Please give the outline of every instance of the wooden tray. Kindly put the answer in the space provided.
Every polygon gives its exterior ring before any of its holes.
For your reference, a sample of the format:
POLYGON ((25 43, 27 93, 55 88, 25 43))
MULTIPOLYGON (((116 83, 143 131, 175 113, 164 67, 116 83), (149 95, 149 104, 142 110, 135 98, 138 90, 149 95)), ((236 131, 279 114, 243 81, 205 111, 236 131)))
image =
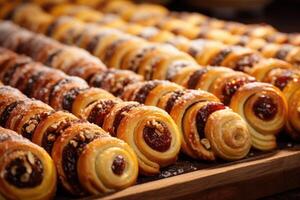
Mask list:
MULTIPOLYGON (((140 200, 151 199, 220 199, 255 199, 300 187, 300 145, 296 145, 289 142, 285 142, 280 144, 279 150, 266 153, 252 151, 247 158, 240 161, 227 163, 221 161, 217 161, 213 163, 206 163, 193 160, 181 155, 176 164, 163 170, 158 176, 152 177, 140 177, 137 185, 131 187, 110 195, 99 197, 90 197, 85 199, 136 199, 140 200)), ((64 200, 70 200, 60 194, 57 199, 64 200)))

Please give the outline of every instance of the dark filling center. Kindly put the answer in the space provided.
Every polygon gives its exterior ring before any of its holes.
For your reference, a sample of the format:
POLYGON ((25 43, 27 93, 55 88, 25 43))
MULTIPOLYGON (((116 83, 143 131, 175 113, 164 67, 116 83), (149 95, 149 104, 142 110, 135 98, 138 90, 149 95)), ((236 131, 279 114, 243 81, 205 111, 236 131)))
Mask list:
POLYGON ((137 72, 139 64, 142 59, 145 55, 146 53, 150 52, 156 48, 152 47, 150 48, 146 48, 142 49, 142 51, 136 54, 133 58, 133 59, 130 60, 129 64, 128 69, 132 71, 137 72))
POLYGON ((69 184, 74 188, 74 190, 79 192, 82 191, 81 186, 78 179, 77 168, 77 162, 79 157, 84 149, 86 145, 98 137, 100 137, 101 136, 95 133, 82 131, 77 135, 71 139, 67 145, 64 148, 62 155, 62 163, 63 169, 69 184))
POLYGON ((234 70, 239 71, 245 72, 247 69, 248 68, 252 68, 254 65, 255 64, 259 62, 261 58, 261 57, 256 54, 250 54, 246 56, 244 56, 236 62, 234 67, 233 68, 234 70))
POLYGON ((0 119, 0 126, 5 127, 6 125, 6 123, 10 115, 10 114, 18 104, 25 102, 23 101, 18 101, 14 102, 7 106, 2 113, 0 119))
POLYGON ((29 62, 23 62, 21 63, 17 63, 15 64, 6 71, 3 77, 3 83, 6 85, 10 85, 10 83, 11 79, 18 68, 28 63, 29 62))
POLYGON ((25 123, 22 128, 21 133, 22 136, 29 139, 30 141, 32 138, 32 136, 37 126, 41 120, 46 118, 50 113, 48 112, 44 112, 39 114, 38 114, 28 120, 29 121, 25 123))
POLYGON ((63 120, 54 124, 49 127, 48 127, 43 136, 42 143, 42 147, 50 154, 51 154, 54 143, 59 136, 60 136, 63 131, 71 125, 74 120, 66 119, 63 120))
POLYGON ((186 91, 179 90, 174 92, 173 93, 169 98, 166 104, 165 109, 166 112, 170 113, 176 101, 177 100, 186 93, 184 92, 186 91))
POLYGON ((197 55, 199 51, 198 49, 192 46, 192 48, 191 46, 188 50, 188 54, 189 54, 193 57, 195 58, 197 55))
POLYGON ((44 65, 48 66, 52 66, 52 62, 54 58, 58 55, 63 52, 63 49, 59 49, 55 51, 49 55, 44 63, 44 65))
POLYGON ((133 108, 140 106, 141 105, 137 103, 135 104, 131 104, 127 105, 122 108, 116 113, 112 128, 111 128, 110 132, 112 136, 116 137, 117 135, 117 130, 120 124, 121 120, 125 117, 126 113, 130 111, 133 108))
POLYGON ((215 66, 219 66, 221 63, 226 57, 228 55, 232 52, 231 48, 226 48, 222 50, 210 61, 210 65, 215 66))
POLYGON ((69 83, 73 81, 71 78, 64 78, 60 80, 54 85, 53 85, 50 91, 49 99, 51 103, 51 99, 55 98, 55 95, 57 91, 59 91, 62 86, 69 83))
POLYGON ((48 26, 48 27, 46 31, 46 35, 48 36, 52 36, 52 35, 55 31, 55 30, 60 23, 60 22, 59 18, 58 20, 56 20, 48 26))
POLYGON ((40 71, 31 76, 28 80, 25 88, 23 92, 26 95, 30 97, 31 97, 32 91, 34 87, 34 85, 39 79, 40 78, 42 77, 45 72, 46 71, 40 71))
POLYGON ((43 179, 43 166, 41 161, 36 156, 29 152, 30 153, 18 152, 13 152, 18 154, 18 156, 11 161, 6 167, 4 176, 7 181, 8 182, 16 187, 21 188, 32 188, 37 186, 40 185, 43 179))
POLYGON ((256 116, 263 120, 272 120, 275 116, 278 110, 277 104, 275 103, 271 97, 265 95, 261 95, 256 101, 253 106, 253 110, 256 116))
POLYGON ((126 163, 124 157, 120 155, 118 155, 118 157, 117 155, 113 161, 111 168, 114 174, 119 175, 119 176, 122 175, 123 172, 126 166, 126 163))
POLYGON ((72 106, 75 99, 80 92, 85 90, 88 88, 84 88, 84 89, 76 87, 77 88, 73 88, 64 94, 63 100, 62 103, 63 109, 66 110, 70 112, 72 112, 72 106))
POLYGON ((189 89, 197 89, 196 87, 198 83, 201 79, 202 75, 206 73, 207 71, 207 69, 205 68, 201 68, 203 69, 200 69, 194 72, 190 77, 188 81, 188 84, 187 85, 189 89))
POLYGON ((274 80, 274 85, 280 89, 283 90, 289 82, 290 81, 294 78, 291 77, 291 75, 287 74, 285 75, 284 75, 276 77, 275 82, 274 80))
POLYGON ((222 101, 225 105, 229 105, 232 97, 237 90, 242 86, 247 83, 256 81, 255 80, 255 79, 243 77, 243 78, 234 79, 225 83, 225 84, 222 91, 223 98, 222 101))
POLYGON ((276 54, 275 57, 276 58, 283 60, 285 60, 285 59, 288 54, 292 49, 293 47, 289 45, 285 45, 279 49, 276 54))
POLYGON ((101 101, 94 106, 89 115, 87 120, 92 123, 94 123, 101 127, 102 127, 106 116, 108 115, 112 108, 116 103, 114 101, 110 100, 104 100, 102 101, 101 101))
POLYGON ((143 87, 141 87, 135 95, 134 101, 136 101, 140 103, 145 103, 147 97, 150 91, 154 89, 160 82, 161 81, 150 81, 145 83, 143 87))
POLYGON ((205 131, 204 133, 206 123, 210 115, 214 112, 220 110, 222 110, 226 108, 222 103, 212 102, 204 106, 200 109, 199 110, 196 116, 196 121, 197 131, 201 139, 204 138, 205 138, 205 131))
POLYGON ((127 41, 126 39, 120 39, 118 40, 117 40, 107 47, 106 50, 105 55, 103 60, 107 65, 108 63, 108 62, 114 54, 118 46, 127 41))
POLYGON ((92 55, 94 51, 99 42, 102 37, 102 35, 97 35, 95 36, 94 36, 90 42, 88 44, 86 48, 86 50, 90 52, 92 55))
POLYGON ((146 143, 153 149, 160 152, 164 152, 168 150, 170 147, 172 138, 167 126, 164 124, 160 122, 153 120, 154 121, 149 121, 145 127, 144 128, 143 133, 143 137, 146 143))

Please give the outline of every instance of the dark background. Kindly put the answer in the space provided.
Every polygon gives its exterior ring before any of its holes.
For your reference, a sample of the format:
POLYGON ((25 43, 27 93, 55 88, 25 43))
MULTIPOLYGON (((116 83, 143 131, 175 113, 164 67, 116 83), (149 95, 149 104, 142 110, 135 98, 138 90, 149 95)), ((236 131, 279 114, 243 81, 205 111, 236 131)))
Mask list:
MULTIPOLYGON (((167 5, 168 8, 172 10, 183 11, 192 11, 204 13, 208 15, 224 19, 237 21, 247 23, 267 23, 272 25, 279 30, 285 32, 300 32, 300 0, 273 0, 261 10, 253 11, 239 11, 237 10, 233 16, 224 16, 222 13, 214 12, 210 9, 206 9, 197 7, 198 6, 191 5, 184 0, 176 0, 174 1, 170 1, 167 5)), ((198 0, 199 1, 210 1, 208 0, 198 0)), ((197 0, 194 1, 195 3, 197 0)))

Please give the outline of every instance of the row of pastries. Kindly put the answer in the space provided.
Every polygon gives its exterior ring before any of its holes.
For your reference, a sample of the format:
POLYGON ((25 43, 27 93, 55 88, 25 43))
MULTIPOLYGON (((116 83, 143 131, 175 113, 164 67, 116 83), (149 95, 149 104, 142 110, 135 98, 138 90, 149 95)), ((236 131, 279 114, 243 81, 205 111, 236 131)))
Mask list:
MULTIPOLYGON (((159 107, 168 112, 175 121, 185 142, 182 146, 185 152, 195 158, 199 158, 209 160, 214 160, 217 156, 229 160, 233 160, 242 158, 248 153, 250 146, 250 139, 248 131, 244 122, 240 117, 222 104, 218 98, 208 92, 197 90, 188 90, 174 83, 167 81, 162 81, 156 80, 154 81, 140 81, 128 85, 118 94, 122 99, 159 107), (224 131, 222 128, 226 123, 237 130, 228 133, 233 143, 235 134, 241 133, 241 137, 236 142, 242 144, 240 147, 226 143, 222 136, 224 131), (220 122, 220 127, 218 128, 212 125, 219 119, 224 119, 223 123, 220 122), (133 89, 137 89, 139 85, 139 93, 135 94, 136 98, 131 97, 133 89), (204 121, 197 118, 197 112, 204 116, 204 121), (206 137, 209 139, 204 145, 200 141, 206 137), (244 151, 235 151, 241 147, 244 151), (211 116, 209 115, 216 111, 220 111, 211 116), (202 129, 197 130, 197 126, 202 126, 202 129), (213 139, 218 136, 219 142, 213 139), (214 140, 217 144, 211 144, 214 140), (222 149, 222 145, 228 146, 222 149), (194 112, 190 112, 191 108, 194 112)), ((9 23, 4 23, 0 25, 0 32, 3 36, 0 40, 0 44, 6 47, 17 51, 20 53, 25 53, 34 58, 40 57, 40 55, 45 55, 44 59, 39 59, 40 63, 47 59, 49 66, 55 68, 60 68, 54 64, 59 63, 57 59, 66 59, 66 57, 52 57, 54 51, 74 53, 74 51, 70 51, 72 48, 60 44, 43 36, 28 32, 9 23), (41 50, 34 47, 34 41, 38 41, 41 46, 41 50), (31 48, 31 50, 22 51, 21 45, 31 48), (31 34, 32 37, 24 38, 25 33, 31 34), (50 44, 53 52, 48 51, 50 44), (49 57, 54 58, 49 63, 49 57), (16 45, 15 41, 19 41, 19 45, 16 45), (58 45, 56 48, 53 46, 58 45)), ((79 106, 74 106, 70 111, 80 116, 83 113, 89 121, 104 127, 108 126, 98 117, 96 113, 101 112, 104 118, 111 111, 112 103, 102 103, 100 104, 92 104, 87 107, 86 111, 77 111, 79 106)), ((114 85, 107 85, 110 83, 105 83, 106 79, 99 79, 95 80, 90 80, 90 85, 98 87, 109 88, 113 90, 114 85)), ((140 113, 149 115, 149 119, 155 119, 156 113, 151 114, 149 111, 140 113)), ((128 116, 128 118, 133 118, 132 120, 137 121, 142 116, 128 116)), ((71 63, 72 57, 76 57, 76 53, 68 58, 71 63)), ((156 143, 157 148, 164 149, 163 144, 160 148, 156 143)), ((115 131, 113 129, 110 134, 115 135, 115 131)), ((85 67, 80 63, 77 63, 83 68, 85 67)), ((166 137, 162 137, 161 140, 166 140, 166 137)), ((102 76, 106 76, 105 70, 102 76)), ((124 102, 124 104, 129 104, 129 102, 124 102)), ((110 131, 109 126, 106 130, 110 131)), ((32 97, 38 98, 37 95, 32 97)), ((86 95, 90 99, 90 95, 86 95)), ((163 156, 159 154, 157 157, 163 156)), ((73 96, 78 95, 73 93, 73 96)), ((167 119, 160 119, 162 121, 167 119)), ((60 108, 54 105, 56 108, 60 108)))
MULTIPOLYGON (((275 58, 286 61, 297 66, 300 64, 300 47, 289 44, 282 44, 272 43, 264 40, 256 39, 248 39, 242 38, 241 41, 231 44, 224 44, 219 41, 214 41, 203 38, 193 40, 186 38, 184 34, 175 34, 173 30, 165 29, 166 25, 144 26, 137 23, 127 22, 117 15, 105 14, 99 12, 89 7, 72 4, 59 4, 47 9, 53 16, 71 16, 86 22, 91 22, 115 28, 130 34, 136 35, 152 42, 168 43, 185 52, 189 53, 200 65, 220 65, 248 72, 244 67, 247 65, 251 66, 263 61, 261 54, 267 58, 275 58), (208 55, 204 56, 203 52, 208 55)), ((215 33, 216 37, 221 38, 231 38, 228 36, 223 36, 219 33, 215 33)), ((184 26, 177 25, 181 29, 185 30, 184 26)), ((177 30, 179 28, 173 28, 177 30)))
MULTIPOLYGON (((222 20, 209 17, 199 13, 181 12, 174 12, 169 10, 162 6, 153 4, 136 4, 129 0, 116 0, 112 1, 98 0, 91 1, 73 0, 65 0, 64 3, 73 3, 90 6, 104 13, 111 13, 119 15, 125 20, 131 22, 149 26, 156 26, 163 29, 170 30, 177 34, 182 34, 191 39, 198 38, 207 38, 231 44, 236 44, 244 40, 252 40, 263 41, 280 44, 286 43, 299 46, 300 42, 300 34, 298 33, 289 34, 280 32, 273 27, 267 24, 254 24, 248 25, 240 23, 222 20)), ((49 6, 49 1, 32 0, 34 2, 43 6, 49 6)))
MULTIPOLYGON (((297 117, 297 111, 287 108, 287 103, 282 92, 277 88, 270 84, 257 82, 255 78, 244 73, 234 71, 226 68, 214 68, 201 66, 196 63, 191 56, 174 48, 173 46, 165 44, 155 44, 110 28, 102 27, 92 24, 86 24, 73 18, 67 17, 61 17, 55 18, 41 10, 39 7, 30 4, 19 8, 16 16, 12 16, 13 21, 31 30, 43 33, 57 40, 67 44, 72 44, 85 49, 102 60, 109 67, 134 71, 143 76, 146 80, 167 79, 189 88, 206 90, 216 95, 225 105, 229 105, 234 111, 240 114, 249 125, 252 136, 254 146, 259 149, 272 149, 276 147, 276 140, 275 135, 280 132, 285 124, 289 133, 298 133, 297 126, 297 121, 300 117, 293 118, 288 112, 294 112, 297 117), (32 18, 25 13, 34 13, 46 17, 32 18), (206 80, 204 74, 208 75, 206 80), (288 116, 288 123, 285 122, 288 116), (262 105, 259 107, 255 105, 262 105)), ((263 67, 258 66, 254 67, 257 70, 271 69, 269 65, 263 65, 263 67)), ((292 68, 290 73, 295 74, 292 68)))
MULTIPOLYGON (((16 145, 16 151, 12 156, 4 157, 7 162, 1 162, 2 169, 2 173, 12 173, 7 176, 1 177, 1 181, 4 185, 1 189, 1 194, 8 199, 50 199, 55 195, 56 181, 56 171, 60 182, 65 190, 75 195, 96 194, 115 191, 133 184, 136 180, 138 171, 137 158, 133 151, 128 144, 111 136, 101 128, 64 111, 55 111, 48 105, 40 101, 28 98, 18 90, 9 86, 0 86, 1 126, 14 131, 25 138, 28 144, 40 151, 40 154, 24 157, 22 151, 31 151, 31 148, 16 145), (94 163, 106 161, 98 166, 94 163), (37 164, 34 160, 40 158, 40 159, 37 164), (42 146, 44 150, 39 147, 37 145, 42 146), (49 154, 53 160, 50 159, 49 154)), ((5 152, 10 155, 10 146, 3 145, 1 151, 5 152)), ((1 54, 9 55, 13 53, 6 50, 1 49, 1 54)), ((1 130, 1 137, 5 135, 5 131, 1 130)))
MULTIPOLYGON (((0 16, 30 30, 26 30, 10 22, 0 21, 0 55, 0 79, 6 87, 0 83, 0 126, 8 129, 0 129, 0 157, 8 161, 0 164, 0 174, 17 171, 17 177, 0 176, 0 194, 9 199, 20 199, 25 191, 29 199, 49 199, 54 196, 56 188, 56 172, 59 181, 66 191, 76 196, 114 192, 134 184, 139 173, 145 175, 158 174, 161 168, 175 163, 180 150, 194 159, 213 161, 220 158, 228 161, 241 159, 247 156, 251 147, 261 150, 271 150, 276 148, 276 135, 284 129, 293 139, 300 140, 300 101, 300 74, 296 67, 298 48, 289 44, 289 51, 281 53, 287 47, 279 43, 289 42, 292 36, 279 33, 270 46, 269 56, 261 50, 261 54, 249 48, 225 45, 219 42, 180 37, 181 31, 173 31, 173 24, 183 20, 188 21, 191 26, 203 27, 205 23, 209 26, 207 33, 212 33, 222 27, 231 34, 246 35, 243 31, 247 29, 248 41, 252 38, 270 42, 267 32, 276 32, 271 26, 242 27, 202 16, 207 22, 202 23, 198 14, 180 13, 171 13, 162 7, 153 5, 136 5, 127 1, 100 1, 89 1, 90 5, 112 15, 104 14, 88 8, 73 4, 49 6, 47 1, 35 2, 45 7, 49 14, 34 4, 5 3, 0 9, 0 16), (8 155, 7 143, 14 145, 18 148, 26 143, 25 150, 8 155), (28 180, 32 185, 23 183, 24 169, 34 171, 28 180), (275 59, 267 59, 262 56, 275 57, 291 62, 292 64, 275 59), (265 35, 257 35, 259 29, 265 31, 265 35), (163 19, 159 26, 158 19, 163 19), (277 54, 286 54, 278 57, 277 54), (156 27, 144 27, 151 25, 156 27)), ((87 4, 80 0, 75 3, 87 4)))

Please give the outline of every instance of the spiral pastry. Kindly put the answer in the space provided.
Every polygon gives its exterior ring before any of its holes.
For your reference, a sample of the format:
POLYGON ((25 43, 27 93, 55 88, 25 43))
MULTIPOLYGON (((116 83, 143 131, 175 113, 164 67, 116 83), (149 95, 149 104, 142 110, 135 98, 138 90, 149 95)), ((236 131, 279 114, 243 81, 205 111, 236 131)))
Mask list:
MULTIPOLYGON (((197 60, 199 64, 221 65, 242 70, 247 64, 247 60, 253 62, 258 61, 258 56, 256 52, 250 49, 237 46, 229 46, 218 42, 214 42, 202 39, 193 41, 187 40, 184 43, 184 47, 176 45, 175 46, 183 51, 190 53, 197 60), (222 49, 219 53, 215 54, 218 49, 222 49), (205 52, 205 56, 198 53, 200 52, 205 52), (210 56, 213 59, 207 60, 210 56), (239 61, 237 64, 235 60, 239 61)), ((246 46, 259 51, 264 56, 268 58, 277 58, 286 61, 295 65, 299 65, 300 48, 290 45, 284 45, 271 43, 267 43, 265 40, 253 39, 252 40, 244 36, 238 40, 240 41, 235 45, 246 45, 246 46)), ((157 29, 156 27, 148 27, 135 24, 129 24, 124 22, 112 26, 108 23, 100 23, 120 30, 143 38, 149 41, 156 42, 170 43, 174 45, 174 41, 178 40, 177 36, 169 31, 157 29)), ((59 16, 66 15, 71 16, 86 22, 93 22, 97 23, 102 22, 105 15, 87 7, 68 4, 66 5, 63 4, 54 6, 50 11, 52 15, 59 16)), ((193 15, 172 13, 172 16, 176 16, 174 19, 165 19, 162 21, 169 21, 169 23, 165 22, 157 26, 164 29, 169 26, 175 26, 174 31, 178 31, 178 24, 173 21, 176 17, 177 21, 182 18, 177 16, 181 16, 185 19, 193 21, 186 24, 193 24, 194 20, 198 21, 198 15, 193 15)), ((260 38, 264 35, 275 34, 274 29, 267 26, 249 26, 248 29, 247 34, 254 35, 254 38, 260 38)), ((242 29, 246 27, 241 24, 235 23, 230 23, 225 28, 239 29, 243 27, 242 29)), ((225 33, 219 31, 214 34, 220 36, 225 33)), ((277 40, 285 40, 280 38, 279 34, 276 35, 277 40)), ((232 38, 231 36, 224 34, 224 38, 232 38)), ((242 31, 233 31, 236 32, 244 32, 242 31)), ((202 19, 203 16, 199 17, 202 19)), ((182 32, 182 27, 180 27, 182 32)))
POLYGON ((89 121, 101 126, 113 135, 127 142, 135 151, 139 159, 139 164, 141 172, 145 174, 154 174, 159 172, 160 166, 166 166, 172 163, 177 159, 177 155, 180 149, 181 138, 173 119, 163 111, 155 107, 146 107, 134 102, 122 102, 122 103, 111 100, 105 100, 96 102, 87 107, 84 113, 84 118, 88 119, 89 121))
MULTIPOLYGON (((56 70, 48 68, 42 66, 36 67, 35 62, 32 61, 26 64, 31 67, 24 76, 20 75, 19 79, 23 81, 24 86, 19 88, 29 88, 27 94, 33 94, 32 89, 38 87, 41 83, 45 84, 44 79, 48 79, 48 83, 43 86, 46 90, 48 103, 57 110, 68 110, 77 116, 85 119, 102 127, 114 136, 124 140, 134 148, 138 155, 141 172, 148 174, 153 174, 159 172, 160 167, 168 165, 176 161, 180 148, 181 142, 181 138, 176 125, 170 116, 165 112, 160 109, 143 105, 136 103, 133 108, 102 89, 96 88, 89 88, 82 79, 68 76, 64 74, 58 81, 56 77, 51 79, 51 75, 55 75, 56 70), (106 109, 102 110, 101 105, 111 101, 116 103, 115 107, 110 107, 110 111, 106 109), (129 139, 127 134, 123 134, 123 132, 139 138, 137 144, 129 139), (42 70, 46 71, 43 75, 36 79, 32 78, 42 70), (98 123, 99 119, 103 118, 104 123, 98 123), (163 141, 166 136, 167 140, 167 146, 163 141), (145 134, 145 139, 143 136, 143 130, 147 130, 145 134), (88 112, 94 110, 91 117, 88 112), (163 150, 159 149, 162 145, 163 150), (163 127, 163 129, 157 128, 158 127, 163 127), (145 142, 147 139, 148 143, 145 142)), ((6 66, 4 73, 10 70, 14 65, 13 59, 10 64, 6 66)), ((7 54, 3 55, 12 55, 13 58, 18 56, 7 50, 7 54)), ((30 96, 39 99, 39 96, 30 96)), ((13 72, 18 74, 18 69, 13 72)))
POLYGON ((1 173, 0 182, 0 199, 32 199, 36 200, 41 199, 51 199, 54 197, 56 190, 56 172, 54 164, 50 157, 46 152, 46 151, 14 132, 0 127, 0 157, 1 161, 0 168, 1 173))
POLYGON ((100 87, 108 91, 117 96, 121 95, 123 88, 129 84, 136 82, 143 81, 142 77, 129 71, 112 69, 106 70, 105 67, 101 61, 92 56, 83 50, 74 47, 70 47, 60 44, 55 41, 43 36, 35 34, 20 28, 8 22, 0 23, 0 32, 2 33, 0 39, 0 44, 5 47, 13 50, 19 53, 26 54, 38 61, 57 69, 59 69, 69 74, 69 75, 78 76, 88 81, 90 86, 100 87))
POLYGON ((268 150, 276 148, 276 139, 275 135, 281 130, 286 122, 287 114, 287 103, 283 95, 280 90, 273 86, 265 83, 253 82, 244 85, 238 89, 232 97, 230 102, 230 106, 233 110, 239 114, 246 120, 249 125, 249 130, 252 136, 252 144, 255 148, 263 150, 268 150))
POLYGON ((195 158, 199 158, 209 160, 214 160, 216 156, 226 160, 235 160, 244 157, 248 152, 251 145, 250 138, 246 125, 240 117, 229 109, 226 108, 217 98, 210 94, 202 91, 185 90, 176 84, 166 81, 150 81, 143 83, 139 83, 128 86, 124 91, 122 98, 126 100, 132 100, 149 105, 159 106, 169 112, 171 116, 179 126, 184 139, 182 147, 185 153, 195 158), (220 127, 225 124, 225 121, 237 129, 230 133, 226 133, 230 139, 227 141, 223 141, 219 134, 222 134, 222 128, 215 130, 213 125, 206 128, 207 121, 214 112, 218 113, 216 115, 220 121, 224 120, 224 124, 221 124, 220 127), (237 133, 242 135, 240 139, 235 140, 234 138, 237 133), (216 138, 217 142, 211 140, 215 140, 216 138))
POLYGON ((182 148, 185 153, 195 158, 201 158, 207 160, 214 160, 216 156, 218 156, 226 160, 232 160, 239 159, 247 155, 251 146, 250 137, 247 126, 241 118, 223 105, 214 95, 200 90, 177 90, 177 91, 166 94, 159 101, 158 106, 166 110, 178 125, 183 136, 183 141, 182 148), (220 124, 220 128, 214 129, 213 123, 218 123, 222 120, 225 124, 220 124), (232 127, 227 130, 234 130, 223 134, 224 126, 232 127), (212 127, 208 127, 207 121, 213 120, 212 127), (225 119, 218 121, 213 121, 222 118, 224 113, 225 119), (226 135, 226 139, 222 137, 226 135))
POLYGON ((214 81, 210 87, 209 93, 210 92, 217 96, 225 105, 229 105, 232 97, 239 88, 244 85, 248 83, 254 82, 256 81, 254 77, 248 75, 241 72, 236 72, 232 73, 229 73, 225 74, 214 80, 214 81))
POLYGON ((137 175, 138 169, 137 160, 133 151, 127 144, 115 138, 110 137, 109 135, 100 128, 95 125, 78 121, 76 122, 72 122, 70 126, 64 129, 60 136, 56 140, 53 146, 52 152, 52 156, 57 168, 60 179, 65 188, 75 194, 79 194, 83 191, 89 191, 89 193, 96 194, 100 191, 105 193, 110 192, 127 187, 133 184, 137 175))
POLYGON ((261 81, 270 83, 280 89, 286 97, 288 105, 288 118, 286 126, 286 130, 291 136, 294 140, 299 140, 299 130, 300 130, 298 126, 299 122, 299 114, 298 116, 299 109, 298 98, 299 88, 299 84, 300 72, 289 65, 277 65, 276 66, 277 62, 273 62, 268 65, 263 65, 253 68, 252 73, 260 79, 261 81))
MULTIPOLYGON (((136 97, 135 97, 131 99, 126 99, 124 96, 124 99, 129 100, 133 100, 137 101, 141 103, 145 103, 148 105, 152 105, 157 106, 160 97, 168 93, 179 89, 182 90, 182 88, 176 84, 172 84, 168 82, 165 82, 167 84, 162 84, 160 83, 164 83, 164 81, 156 81, 152 82, 147 82, 146 87, 141 88, 141 90, 136 93, 136 97), (166 91, 166 85, 167 85, 171 86, 166 91), (148 96, 146 97, 143 102, 143 97, 145 97, 148 96), (152 96, 152 99, 147 97, 152 96), (153 91, 151 89, 155 88, 153 91), (145 96, 145 91, 147 94, 145 96), (150 92, 148 93, 147 92, 147 90, 150 92)), ((94 116, 89 116, 85 118, 88 119, 88 120, 99 125, 100 126, 102 126, 107 130, 112 133, 112 130, 109 130, 109 127, 104 127, 104 117, 94 116)), ((239 155, 235 157, 233 155, 231 158, 224 156, 220 156, 223 158, 229 160, 234 160, 239 158, 244 157, 245 154, 241 155, 239 155)), ((92 108, 95 108, 100 106, 95 106, 99 103, 97 101, 95 104, 91 104, 90 108, 86 110, 92 113, 92 108)), ((127 87, 129 88, 133 88, 136 86, 134 85, 144 84, 142 83, 136 83, 138 84, 132 84, 127 87)), ((127 94, 129 90, 126 88, 123 93, 123 94, 127 94)), ((103 80, 99 79, 99 84, 103 84, 103 80)), ((77 112, 76 111, 76 115, 80 115, 81 111, 77 112)), ((77 108, 80 107, 84 108, 84 106, 76 106, 77 108)), ((246 147, 248 143, 246 141, 245 145, 246 147)), ((105 102, 106 101, 101 101, 101 103, 105 102)), ((76 100, 75 100, 73 105, 75 104, 76 100)), ((86 92, 84 89, 84 93, 86 92)), ((212 158, 210 159, 214 159, 216 158, 212 158)), ((71 112, 75 113, 74 111, 71 112)))
POLYGON ((101 88, 111 93, 116 96, 121 96, 123 93, 125 87, 132 84, 139 82, 143 80, 142 76, 140 76, 130 71, 126 70, 120 70, 110 69, 102 73, 95 74, 90 80, 89 83, 90 86, 97 87, 101 88))
POLYGON ((50 154, 54 161, 60 181, 65 190, 72 194, 77 196, 91 194, 97 194, 111 192, 119 190, 129 186, 135 183, 138 172, 138 165, 137 158, 133 150, 124 142, 116 138, 111 137, 109 134, 99 127, 77 118, 72 114, 61 111, 56 112, 52 110, 42 117, 38 118, 39 114, 36 110, 40 110, 43 105, 45 109, 49 108, 46 104, 26 98, 17 90, 10 87, 0 87, 1 95, 0 106, 5 108, 0 117, 6 121, 6 126, 18 130, 22 130, 18 133, 23 135, 23 130, 29 128, 31 135, 32 141, 41 146, 50 154), (24 123, 15 123, 14 127, 12 122, 24 121, 24 123), (98 161, 98 158, 105 161, 105 163, 98 161), (15 103, 10 103, 13 98, 15 103), (36 106, 26 106, 36 104, 36 106), (20 124, 24 126, 20 128, 20 124), (90 166, 98 166, 93 168, 90 166))

